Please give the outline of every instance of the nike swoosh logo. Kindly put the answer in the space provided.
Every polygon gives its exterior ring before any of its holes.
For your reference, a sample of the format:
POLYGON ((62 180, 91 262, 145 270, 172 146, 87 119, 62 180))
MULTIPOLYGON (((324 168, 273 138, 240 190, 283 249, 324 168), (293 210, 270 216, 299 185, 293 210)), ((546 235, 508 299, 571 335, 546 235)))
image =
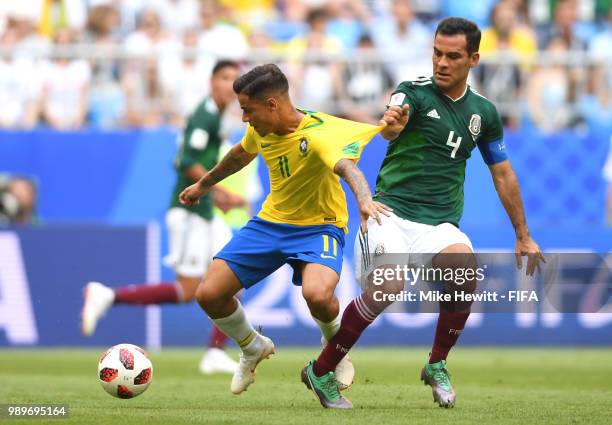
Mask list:
POLYGON ((266 144, 262 143, 261 146, 262 149, 267 148, 272 145, 269 144, 266 144))
POLYGON ((320 254, 320 257, 326 259, 336 259, 336 257, 335 256, 331 256, 323 254, 320 254))

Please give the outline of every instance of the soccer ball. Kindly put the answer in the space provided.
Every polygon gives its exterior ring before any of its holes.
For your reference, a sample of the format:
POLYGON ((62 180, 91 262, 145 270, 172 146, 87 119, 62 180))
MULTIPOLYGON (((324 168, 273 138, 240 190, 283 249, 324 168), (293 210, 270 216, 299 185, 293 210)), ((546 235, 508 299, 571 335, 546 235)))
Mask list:
POLYGON ((101 356, 98 363, 98 376, 101 384, 105 391, 111 395, 118 398, 127 399, 135 397, 144 392, 148 387, 152 378, 153 367, 146 352, 141 348, 135 345, 129 344, 118 344, 105 351, 101 356))

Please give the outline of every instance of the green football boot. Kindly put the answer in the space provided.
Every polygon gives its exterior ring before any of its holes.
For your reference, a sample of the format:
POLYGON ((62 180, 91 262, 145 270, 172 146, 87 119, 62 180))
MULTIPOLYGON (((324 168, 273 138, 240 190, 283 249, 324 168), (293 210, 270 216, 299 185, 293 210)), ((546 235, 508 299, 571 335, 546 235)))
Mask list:
POLYGON ((301 373, 301 379, 308 389, 312 390, 315 395, 318 399, 323 407, 327 408, 346 409, 351 409, 353 406, 350 401, 340 394, 333 372, 329 372, 320 377, 316 376, 313 370, 313 365, 316 360, 311 360, 303 369, 301 373))
POLYGON ((438 403, 440 407, 450 408, 454 407, 456 396, 450 381, 450 373, 446 370, 446 361, 442 360, 432 364, 426 364, 421 371, 421 379, 424 383, 424 385, 431 385, 434 401, 438 403))

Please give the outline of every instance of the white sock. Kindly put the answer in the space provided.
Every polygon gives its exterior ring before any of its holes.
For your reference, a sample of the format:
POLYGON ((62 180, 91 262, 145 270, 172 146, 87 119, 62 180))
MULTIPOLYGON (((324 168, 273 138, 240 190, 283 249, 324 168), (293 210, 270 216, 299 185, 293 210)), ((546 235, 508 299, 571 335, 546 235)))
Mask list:
POLYGON ((315 321, 318 325, 325 340, 328 341, 336 334, 340 327, 341 317, 339 314, 335 319, 328 323, 323 322, 313 317, 315 321))
POLYGON ((228 316, 212 320, 220 330, 234 340, 239 347, 245 352, 246 347, 249 346, 258 334, 257 333, 247 319, 243 308, 240 302, 238 301, 238 305, 236 310, 228 316))

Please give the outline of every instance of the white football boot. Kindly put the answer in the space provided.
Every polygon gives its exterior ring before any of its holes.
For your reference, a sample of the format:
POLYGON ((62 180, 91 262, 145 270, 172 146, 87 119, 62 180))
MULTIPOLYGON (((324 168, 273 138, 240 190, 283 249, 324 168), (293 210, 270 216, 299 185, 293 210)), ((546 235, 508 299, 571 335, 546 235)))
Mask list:
POLYGON ((114 291, 110 288, 98 282, 88 282, 84 290, 84 304, 81 313, 81 329, 84 336, 91 336, 94 332, 98 322, 105 314, 109 308, 113 305, 115 297, 114 291))
POLYGON ((209 348, 205 353, 202 358, 199 365, 199 369, 202 374, 208 375, 216 373, 226 373, 233 374, 237 369, 238 363, 231 358, 229 356, 223 349, 217 348, 209 348))
POLYGON ((255 370, 258 364, 263 360, 268 358, 275 353, 275 346, 271 339, 256 333, 255 339, 244 349, 250 354, 248 354, 243 350, 240 355, 240 359, 236 370, 233 375, 230 388, 232 393, 237 395, 245 391, 250 384, 254 382, 255 378, 255 370))
MULTIPOLYGON (((350 357, 348 353, 344 357, 336 367, 334 371, 335 379, 337 383, 339 391, 347 390, 352 384, 354 379, 355 374, 355 370, 350 357)), ((327 341, 322 336, 321 341, 323 347, 327 346, 327 341)))

